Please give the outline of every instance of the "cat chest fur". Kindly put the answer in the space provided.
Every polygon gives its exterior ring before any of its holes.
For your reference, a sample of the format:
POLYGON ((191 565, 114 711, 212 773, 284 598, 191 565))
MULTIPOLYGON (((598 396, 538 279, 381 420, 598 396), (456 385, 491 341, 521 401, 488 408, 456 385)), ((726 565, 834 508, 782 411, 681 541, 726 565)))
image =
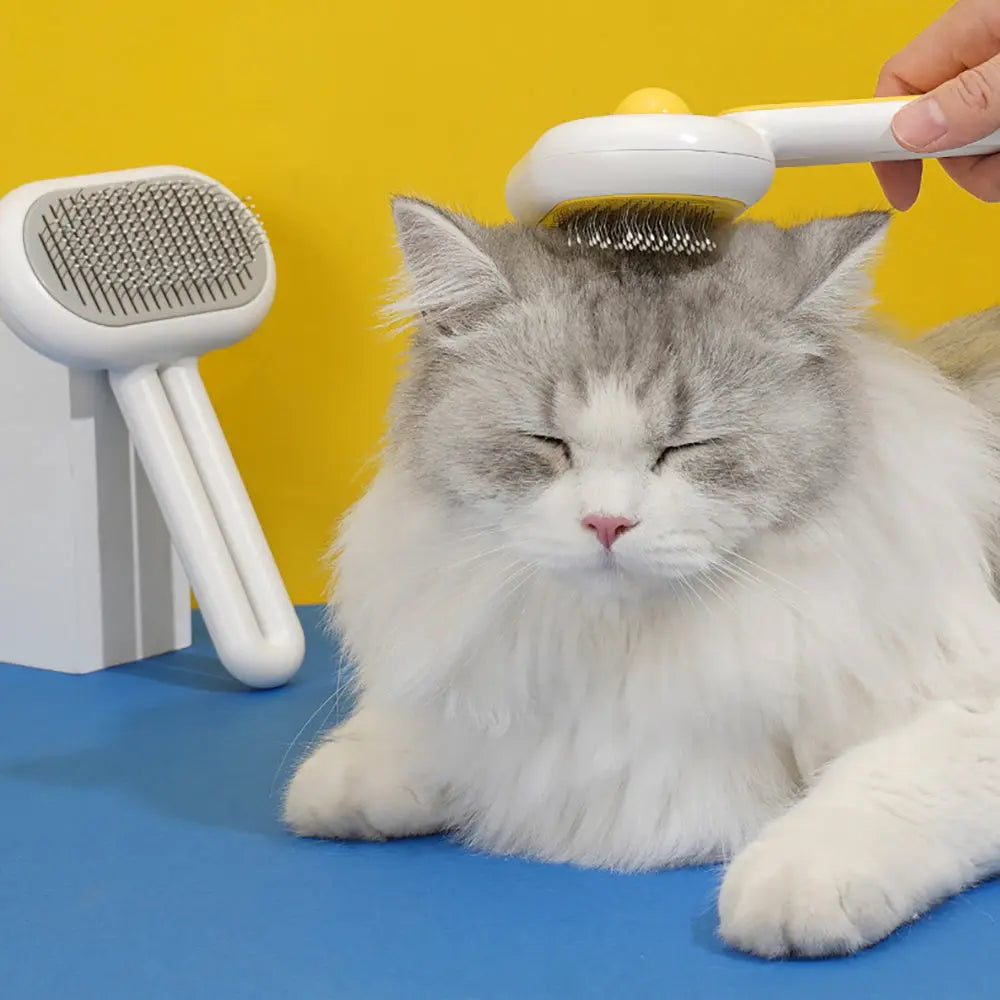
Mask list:
POLYGON ((787 729, 796 712, 795 687, 797 628, 787 613, 778 624, 772 612, 766 640, 750 633, 759 609, 708 595, 662 606, 603 606, 588 617, 577 600, 563 599, 549 588, 528 594, 511 604, 471 642, 475 652, 455 666, 436 706, 451 743, 452 787, 457 816, 469 839, 488 848, 624 869, 717 859, 736 849, 789 801, 800 784, 787 729), (503 620, 519 622, 517 631, 503 628, 503 620), (757 642, 756 655, 748 657, 748 644, 757 642))

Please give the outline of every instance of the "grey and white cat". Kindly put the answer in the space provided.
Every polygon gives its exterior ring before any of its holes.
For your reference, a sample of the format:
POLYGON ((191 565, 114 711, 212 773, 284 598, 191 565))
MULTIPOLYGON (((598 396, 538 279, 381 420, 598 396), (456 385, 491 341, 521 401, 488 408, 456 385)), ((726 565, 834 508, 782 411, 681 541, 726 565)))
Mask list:
POLYGON ((285 820, 300 835, 370 839, 450 831, 487 850, 624 870, 728 860, 719 900, 721 935, 733 946, 766 956, 843 954, 877 941, 945 897, 1000 869, 1000 613, 991 568, 1000 499, 996 414, 1000 413, 1000 310, 958 322, 906 348, 872 327, 866 266, 883 239, 888 216, 871 212, 783 229, 763 222, 738 225, 718 258, 700 265, 663 257, 570 250, 555 233, 486 226, 405 198, 393 206, 410 292, 400 309, 418 318, 380 472, 341 528, 333 612, 357 673, 358 707, 300 766, 286 793, 285 820))

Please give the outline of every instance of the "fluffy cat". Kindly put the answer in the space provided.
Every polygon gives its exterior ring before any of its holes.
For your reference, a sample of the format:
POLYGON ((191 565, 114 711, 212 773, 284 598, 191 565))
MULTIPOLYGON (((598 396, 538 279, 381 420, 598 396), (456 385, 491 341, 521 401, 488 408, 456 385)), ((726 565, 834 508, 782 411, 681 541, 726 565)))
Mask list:
POLYGON ((286 793, 285 820, 301 836, 374 839, 449 831, 484 849, 625 871, 727 860, 719 901, 721 935, 730 945, 765 956, 837 954, 872 944, 940 900, 1000 869, 1000 611, 991 574, 1000 492, 996 414, 1000 413, 1000 310, 962 321, 905 347, 872 326, 867 268, 889 224, 882 212, 819 220, 791 228, 748 222, 735 227, 725 249, 709 262, 569 249, 554 232, 483 226, 420 201, 399 199, 393 209, 410 290, 400 310, 417 318, 380 472, 341 526, 332 612, 356 671, 357 708, 300 766, 286 793))

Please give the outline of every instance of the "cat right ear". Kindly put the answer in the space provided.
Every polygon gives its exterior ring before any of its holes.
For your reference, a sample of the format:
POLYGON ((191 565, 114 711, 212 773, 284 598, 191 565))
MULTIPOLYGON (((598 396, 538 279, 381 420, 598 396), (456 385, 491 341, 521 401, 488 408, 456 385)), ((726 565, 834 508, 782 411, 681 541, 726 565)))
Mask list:
POLYGON ((844 216, 816 219, 786 231, 792 242, 792 259, 798 266, 797 278, 799 285, 793 314, 830 327, 842 326, 871 304, 872 283, 869 267, 881 249, 890 220, 890 213, 882 211, 867 211, 844 216))
POLYGON ((398 243, 402 256, 405 274, 405 291, 390 311, 397 316, 419 316, 427 323, 448 334, 470 332, 482 324, 492 311, 513 300, 512 290, 496 264, 482 247, 481 229, 475 222, 418 199, 397 197, 391 202, 398 243))

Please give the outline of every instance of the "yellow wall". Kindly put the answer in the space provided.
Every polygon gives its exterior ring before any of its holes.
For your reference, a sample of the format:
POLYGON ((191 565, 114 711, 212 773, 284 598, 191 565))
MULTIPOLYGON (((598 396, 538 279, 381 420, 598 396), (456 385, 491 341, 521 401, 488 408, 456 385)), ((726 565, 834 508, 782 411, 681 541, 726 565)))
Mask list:
MULTIPOLYGON (((324 583, 318 562, 334 521, 365 484, 365 462, 378 440, 397 350, 371 333, 376 304, 393 264, 386 197, 393 191, 421 193, 493 220, 504 218, 503 189, 506 171, 543 129, 562 120, 610 110, 637 86, 664 86, 683 94, 695 111, 712 113, 741 104, 868 96, 882 61, 946 6, 941 0, 858 0, 701 3, 509 0, 481 5, 472 0, 374 0, 368 3, 324 3, 319 0, 179 0, 149 4, 128 0, 4 0, 0 45, 0 190, 37 178, 174 161, 203 170, 256 200, 271 234, 278 264, 279 290, 273 313, 256 337, 205 361, 204 375, 295 600, 319 600, 324 583)), ((886 308, 915 329, 1000 299, 996 253, 998 211, 958 194, 933 169, 919 207, 897 221, 879 281, 886 308)), ((786 170, 756 214, 788 219, 883 204, 867 166, 786 170)))

